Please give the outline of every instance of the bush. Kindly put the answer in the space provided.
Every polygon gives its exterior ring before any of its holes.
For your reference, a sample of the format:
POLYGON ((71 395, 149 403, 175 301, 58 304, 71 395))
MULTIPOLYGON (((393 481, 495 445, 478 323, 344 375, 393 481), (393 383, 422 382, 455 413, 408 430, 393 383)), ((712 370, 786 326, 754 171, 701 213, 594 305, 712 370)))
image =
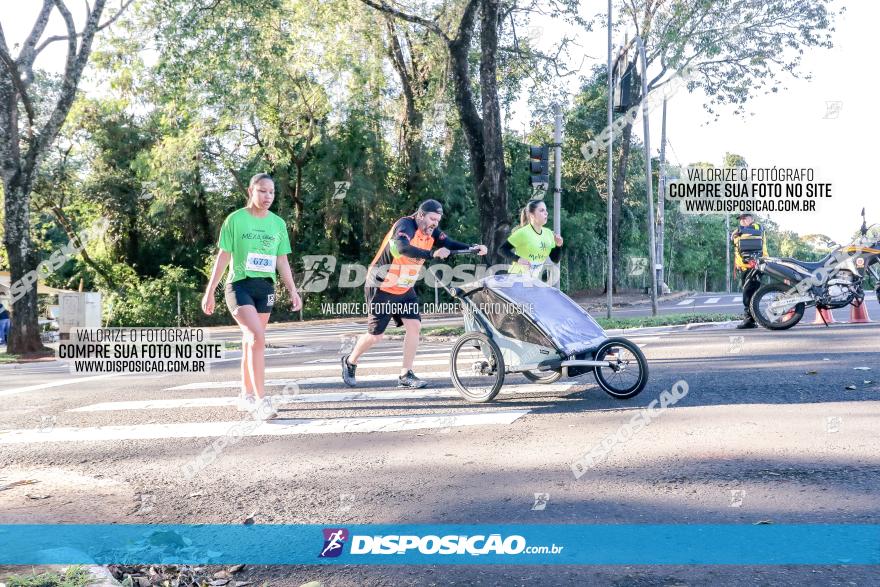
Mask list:
POLYGON ((132 276, 118 289, 107 293, 104 308, 104 317, 106 325, 117 327, 152 327, 195 326, 216 321, 204 315, 201 310, 201 291, 198 286, 198 278, 183 268, 170 265, 163 265, 159 276, 155 278, 139 278, 132 276), (180 315, 178 318, 178 291, 180 295, 180 315))

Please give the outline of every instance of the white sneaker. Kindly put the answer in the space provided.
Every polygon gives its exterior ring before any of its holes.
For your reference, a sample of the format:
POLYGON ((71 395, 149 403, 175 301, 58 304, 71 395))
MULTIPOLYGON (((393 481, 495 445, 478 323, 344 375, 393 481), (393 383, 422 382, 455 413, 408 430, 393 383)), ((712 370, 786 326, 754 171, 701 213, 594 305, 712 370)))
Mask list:
POLYGON ((239 395, 237 401, 237 412, 251 412, 255 410, 257 403, 254 395, 239 395))
POLYGON ((272 401, 268 397, 264 397, 260 401, 256 403, 256 407, 253 413, 254 418, 260 420, 270 420, 274 418, 278 415, 272 401))

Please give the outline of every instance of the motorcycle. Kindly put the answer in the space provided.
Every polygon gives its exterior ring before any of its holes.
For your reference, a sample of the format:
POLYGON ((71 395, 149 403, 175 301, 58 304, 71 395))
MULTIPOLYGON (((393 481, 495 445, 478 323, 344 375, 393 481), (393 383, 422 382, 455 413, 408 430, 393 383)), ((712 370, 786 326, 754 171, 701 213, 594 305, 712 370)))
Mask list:
POLYGON ((876 294, 880 302, 880 234, 875 233, 875 239, 868 238, 869 231, 880 225, 867 226, 863 208, 859 240, 851 244, 837 247, 821 260, 816 262, 807 262, 785 257, 778 258, 770 257, 760 259, 751 270, 760 279, 765 276, 765 283, 757 290, 752 298, 750 308, 755 320, 762 326, 771 330, 784 330, 795 326, 802 318, 807 307, 814 306, 821 310, 830 310, 863 303, 865 295, 863 288, 867 273, 871 274, 878 283, 876 294))

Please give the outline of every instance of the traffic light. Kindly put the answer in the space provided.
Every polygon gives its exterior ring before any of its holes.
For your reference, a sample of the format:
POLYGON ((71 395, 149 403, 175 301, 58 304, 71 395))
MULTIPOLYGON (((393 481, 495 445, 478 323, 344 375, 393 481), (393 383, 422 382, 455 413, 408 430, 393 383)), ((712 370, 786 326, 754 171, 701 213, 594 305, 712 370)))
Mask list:
POLYGON ((530 168, 529 185, 534 188, 537 186, 542 185, 545 190, 549 182, 549 147, 545 145, 543 146, 529 146, 529 158, 530 168))
POLYGON ((625 112, 638 103, 640 96, 640 89, 638 77, 636 72, 635 61, 630 62, 628 59, 628 50, 619 54, 613 66, 612 72, 613 90, 613 111, 620 113, 625 112))

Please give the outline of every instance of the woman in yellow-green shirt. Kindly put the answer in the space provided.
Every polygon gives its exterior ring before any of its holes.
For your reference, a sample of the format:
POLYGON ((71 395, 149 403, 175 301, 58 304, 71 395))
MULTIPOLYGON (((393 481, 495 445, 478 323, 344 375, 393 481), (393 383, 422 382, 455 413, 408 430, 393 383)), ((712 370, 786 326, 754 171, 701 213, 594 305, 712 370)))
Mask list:
POLYGON ((548 214, 547 207, 543 200, 530 200, 522 210, 520 216, 520 226, 513 231, 501 248, 502 255, 513 262, 509 270, 510 274, 529 274, 537 278, 548 257, 555 263, 560 260, 564 238, 543 227, 547 222, 548 214))

